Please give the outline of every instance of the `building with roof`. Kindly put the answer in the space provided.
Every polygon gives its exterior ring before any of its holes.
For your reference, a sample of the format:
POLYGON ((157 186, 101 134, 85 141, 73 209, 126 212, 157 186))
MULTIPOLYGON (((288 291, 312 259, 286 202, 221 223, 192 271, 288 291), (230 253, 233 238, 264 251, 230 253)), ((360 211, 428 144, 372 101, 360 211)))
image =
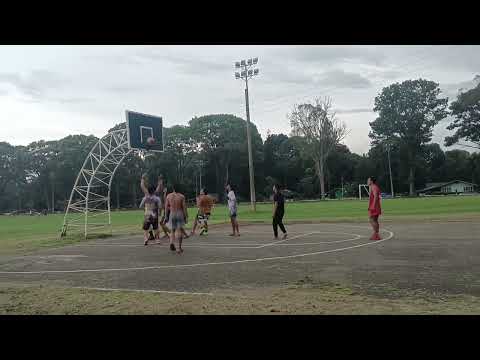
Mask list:
POLYGON ((475 193, 476 189, 477 189, 477 185, 475 184, 460 180, 455 180, 447 182, 427 183, 425 188, 417 191, 418 194, 470 194, 475 193))

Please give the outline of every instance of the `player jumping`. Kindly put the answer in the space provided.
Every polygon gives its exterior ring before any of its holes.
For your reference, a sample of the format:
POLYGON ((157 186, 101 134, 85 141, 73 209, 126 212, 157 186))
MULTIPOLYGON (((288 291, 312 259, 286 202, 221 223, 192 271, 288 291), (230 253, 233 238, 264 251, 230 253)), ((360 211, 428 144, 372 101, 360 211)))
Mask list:
POLYGON ((155 233, 155 238, 158 239, 159 238, 158 219, 159 209, 161 206, 161 201, 159 197, 155 195, 155 187, 150 186, 147 193, 142 200, 140 204, 140 208, 144 207, 144 220, 143 224, 144 236, 144 245, 148 245, 149 239, 149 230, 151 225, 155 233))
MULTIPOLYGON (((164 210, 165 196, 166 187, 164 186, 164 182, 163 175, 159 174, 158 183, 155 191, 155 195, 159 197, 160 201, 159 213, 158 216, 159 224, 165 234, 163 238, 169 238, 169 231, 165 224, 164 218, 165 218, 164 210)), ((143 173, 141 180, 140 186, 146 197, 148 195, 147 182, 147 175, 143 173)), ((152 232, 150 233, 149 241, 154 239, 152 232)))

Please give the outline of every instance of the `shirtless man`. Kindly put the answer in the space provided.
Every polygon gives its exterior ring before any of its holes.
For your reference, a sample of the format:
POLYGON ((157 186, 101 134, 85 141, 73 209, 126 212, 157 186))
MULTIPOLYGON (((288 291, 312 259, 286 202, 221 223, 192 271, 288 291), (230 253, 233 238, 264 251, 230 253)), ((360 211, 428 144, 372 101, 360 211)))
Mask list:
POLYGON ((184 195, 175 191, 178 189, 178 185, 173 185, 171 193, 167 195, 165 205, 166 217, 169 226, 171 230, 170 239, 170 250, 174 251, 176 250, 178 254, 183 252, 182 245, 182 238, 184 230, 184 226, 188 221, 188 216, 186 204, 184 195), (178 249, 176 249, 174 243, 176 238, 178 239, 178 249))
MULTIPOLYGON (((162 214, 164 210, 165 196, 165 192, 166 188, 164 185, 164 181, 163 176, 164 175, 160 174, 158 179, 158 183, 155 191, 155 195, 159 197, 160 201, 160 205, 158 217, 159 224, 165 234, 163 238, 169 238, 169 231, 165 224, 164 217, 165 219, 165 214, 162 214)), ((143 192, 146 197, 148 193, 147 184, 147 175, 143 174, 141 179, 141 183, 140 185, 143 192)), ((150 236, 149 240, 153 240, 153 235, 150 231, 150 236)))
POLYGON ((198 212, 196 217, 194 223, 190 236, 192 236, 195 234, 195 230, 199 222, 201 225, 201 230, 200 235, 204 234, 208 234, 208 220, 211 214, 211 210, 213 206, 213 200, 208 194, 207 190, 205 188, 200 191, 200 195, 197 198, 197 202, 198 212))

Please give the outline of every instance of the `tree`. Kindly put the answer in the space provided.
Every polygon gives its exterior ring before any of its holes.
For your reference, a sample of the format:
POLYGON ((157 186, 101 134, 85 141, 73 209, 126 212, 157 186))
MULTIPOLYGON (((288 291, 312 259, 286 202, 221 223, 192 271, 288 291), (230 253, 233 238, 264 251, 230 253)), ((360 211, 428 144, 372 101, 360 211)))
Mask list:
POLYGON ((14 208, 19 209, 23 207, 27 188, 27 184, 29 163, 29 156, 24 146, 13 146, 5 142, 0 142, 0 210, 5 210, 14 208))
POLYGON ((456 130, 454 135, 445 137, 445 145, 450 146, 456 144, 462 139, 472 142, 476 147, 480 149, 480 75, 477 75, 475 79, 478 81, 478 85, 474 88, 465 92, 460 93, 457 98, 450 106, 451 113, 456 119, 446 128, 449 130, 456 130))
POLYGON ((432 143, 426 145, 423 150, 424 167, 426 174, 426 182, 438 182, 447 181, 451 179, 447 177, 445 170, 445 166, 446 158, 445 154, 438 143, 432 143))
POLYGON ((408 80, 401 83, 396 83, 384 88, 380 94, 375 99, 374 111, 380 114, 377 119, 370 123, 371 131, 369 135, 373 140, 373 145, 386 141, 400 142, 401 147, 405 149, 409 170, 409 192, 412 197, 415 193, 415 172, 422 146, 431 141, 433 129, 439 122, 447 116, 447 108, 448 98, 439 98, 440 89, 437 83, 422 79, 408 80))
POLYGON ((480 153, 472 153, 469 160, 472 173, 472 177, 471 182, 476 184, 480 184, 480 153))
POLYGON ((340 144, 335 147, 335 149, 329 155, 326 162, 327 163, 328 175, 327 177, 329 190, 330 192, 335 190, 335 188, 340 188, 343 182, 344 188, 347 183, 354 181, 354 172, 357 161, 346 145, 340 144))
POLYGON ((470 153, 464 150, 454 149, 456 150, 446 151, 445 154, 445 172, 448 176, 447 181, 458 180, 471 181, 473 168, 470 159, 470 153))
POLYGON ((197 150, 197 144, 195 141, 190 127, 181 125, 177 125, 170 128, 165 129, 165 140, 166 138, 165 150, 170 152, 173 157, 176 161, 177 166, 176 169, 177 174, 176 178, 179 183, 184 183, 185 171, 186 167, 190 164, 194 157, 194 155, 197 150))
POLYGON ((303 137, 306 151, 315 163, 315 170, 320 182, 321 198, 325 200, 325 184, 326 160, 331 151, 344 139, 347 133, 346 125, 335 117, 335 113, 331 112, 331 100, 328 98, 321 99, 317 98, 313 103, 295 105, 294 110, 288 116, 290 120, 293 135, 303 137))
MULTIPOLYGON (((248 168, 248 159, 246 133, 246 121, 233 115, 225 114, 216 114, 193 118, 189 123, 192 132, 192 136, 195 140, 197 144, 197 149, 201 151, 204 157, 207 161, 210 177, 206 179, 215 184, 214 188, 222 199, 225 182, 231 180, 239 188, 241 195, 249 194, 248 168)), ((255 125, 251 124, 250 129, 252 137, 252 150, 254 159, 255 171, 255 180, 256 184, 264 182, 262 167, 263 157, 263 145, 262 140, 255 125)))
POLYGON ((7 191, 7 187, 10 183, 14 181, 14 176, 13 170, 15 167, 15 147, 6 142, 0 142, 0 202, 2 210, 8 209, 7 205, 10 201, 9 191, 7 191))
POLYGON ((28 174, 26 179, 29 184, 31 206, 38 209, 49 208, 53 209, 57 208, 62 209, 69 197, 77 175, 86 157, 93 146, 99 140, 95 136, 75 135, 70 135, 62 139, 55 141, 40 141, 31 143, 25 149, 27 164, 26 169, 28 174))
MULTIPOLYGON (((275 181, 288 188, 293 188, 304 175, 304 170, 303 161, 300 155, 299 149, 296 145, 295 140, 283 134, 273 134, 268 136, 264 144, 264 165, 263 167, 265 178, 272 177, 275 181)), ((270 185, 265 195, 270 195, 272 190, 270 185)))

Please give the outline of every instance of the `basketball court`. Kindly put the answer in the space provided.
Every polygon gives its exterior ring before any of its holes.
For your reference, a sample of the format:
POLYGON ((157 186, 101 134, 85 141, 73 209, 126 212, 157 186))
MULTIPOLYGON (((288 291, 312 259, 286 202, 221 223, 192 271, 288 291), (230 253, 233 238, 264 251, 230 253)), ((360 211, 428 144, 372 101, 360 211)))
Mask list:
POLYGON ((449 293, 480 295, 480 242, 471 235, 480 232, 480 224, 459 222, 431 223, 387 224, 381 233, 382 241, 369 241, 370 229, 367 224, 302 224, 286 225, 290 236, 285 240, 273 241, 270 225, 241 226, 241 237, 229 237, 230 226, 212 226, 208 236, 197 236, 184 240, 185 252, 180 255, 170 251, 167 244, 144 246, 141 232, 136 236, 119 236, 91 241, 21 256, 0 258, 0 281, 11 283, 46 284, 58 286, 92 288, 108 291, 128 290, 183 293, 206 295, 231 293, 240 290, 292 284, 308 277, 316 281, 344 284, 370 292, 381 292, 388 297, 390 288, 434 291, 449 293))
MULTIPOLYGON (((441 292, 480 295, 480 243, 474 234, 480 234, 480 225, 475 222, 439 222, 381 223, 381 241, 370 241, 371 229, 366 219, 364 224, 342 223, 286 224, 289 235, 285 240, 273 240, 271 225, 246 225, 239 218, 241 237, 230 237, 231 228, 229 224, 211 226, 208 236, 196 236, 184 240, 184 254, 169 251, 168 242, 143 246, 142 217, 139 213, 138 235, 113 237, 87 241, 59 248, 40 251, 27 255, 10 257, 0 256, 0 282, 42 284, 116 291, 141 291, 185 293, 203 295, 217 295, 244 289, 255 289, 270 286, 277 287, 299 282, 307 277, 312 281, 340 283, 370 292, 382 292, 389 296, 389 289, 427 289, 441 292)), ((110 215, 110 194, 112 179, 125 157, 134 151, 139 151, 141 155, 151 151, 162 152, 164 143, 161 117, 126 111, 126 128, 107 133, 92 149, 79 173, 71 194, 61 235, 76 231, 84 234, 113 226, 110 215)))

